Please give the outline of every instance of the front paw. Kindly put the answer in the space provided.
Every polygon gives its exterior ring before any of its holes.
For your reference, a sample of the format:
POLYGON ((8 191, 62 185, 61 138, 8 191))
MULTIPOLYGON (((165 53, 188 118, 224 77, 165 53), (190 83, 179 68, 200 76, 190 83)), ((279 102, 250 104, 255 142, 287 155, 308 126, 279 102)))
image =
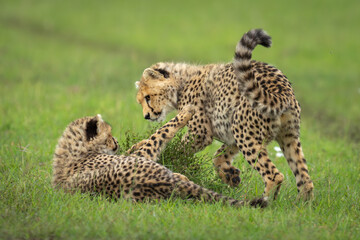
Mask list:
POLYGON ((181 113, 186 114, 190 114, 191 116, 195 114, 195 107, 192 105, 186 105, 186 106, 182 108, 181 113))
POLYGON ((140 147, 144 145, 147 141, 147 139, 145 140, 143 140, 135 144, 128 150, 127 151, 126 153, 128 154, 132 154, 133 153, 137 150, 141 148, 140 147))
POLYGON ((228 167, 219 168, 218 171, 219 176, 222 180, 225 183, 232 187, 236 187, 240 184, 241 180, 240 175, 240 170, 232 166, 228 167))

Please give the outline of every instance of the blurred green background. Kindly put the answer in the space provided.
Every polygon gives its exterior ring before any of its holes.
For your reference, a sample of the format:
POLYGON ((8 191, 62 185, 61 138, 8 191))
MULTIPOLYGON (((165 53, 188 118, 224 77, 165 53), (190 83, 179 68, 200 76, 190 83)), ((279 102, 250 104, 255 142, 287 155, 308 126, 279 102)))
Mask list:
MULTIPOLYGON (((203 236, 236 238, 238 234, 227 231, 242 226, 244 236, 269 237, 267 230, 274 230, 274 236, 291 239, 305 237, 330 238, 359 236, 359 227, 353 224, 359 219, 359 207, 360 79, 359 63, 360 49, 360 1, 309 1, 233 1, 229 0, 215 1, 159 1, 119 1, 1 0, 0 5, 0 226, 0 238, 59 238, 96 236, 100 238, 127 236, 134 238, 202 237, 203 236), (315 184, 317 199, 313 206, 293 205, 296 193, 293 177, 285 161, 276 162, 290 184, 283 188, 283 194, 268 212, 253 212, 243 209, 244 219, 239 220, 230 209, 218 207, 201 209, 177 202, 173 205, 133 207, 122 202, 123 212, 110 203, 87 201, 88 209, 83 208, 82 197, 65 196, 51 189, 51 159, 58 138, 67 124, 76 118, 99 113, 112 124, 115 136, 122 139, 126 131, 141 133, 152 125, 143 119, 141 108, 136 102, 134 81, 139 80, 144 69, 158 61, 189 62, 199 64, 231 61, 236 44, 243 34, 251 28, 263 28, 272 36, 273 46, 269 49, 257 47, 253 55, 254 59, 270 63, 281 69, 291 81, 302 107, 302 137, 304 149, 315 184), (139 228, 136 224, 141 216, 146 220, 151 219, 153 212, 164 211, 160 215, 164 220, 151 224, 145 223, 139 228), (164 230, 164 226, 175 219, 180 219, 175 230, 164 230), (114 223, 118 214, 129 214, 119 223, 114 223), (186 212, 176 217, 165 210, 186 212), (309 216, 305 220, 301 217, 305 212, 309 216), (196 215, 194 222, 186 219, 196 215), (183 233, 182 228, 187 228, 188 233, 183 233), (203 212, 211 212, 210 217, 203 212)), ((261 178, 256 177, 249 186, 254 196, 262 192, 261 178)), ((224 187, 217 189, 237 197, 237 193, 224 187)), ((213 152, 219 144, 215 143, 206 151, 213 152)), ((250 168, 243 161, 241 170, 250 168)))
MULTIPOLYGON (((31 1, 2 1, 0 10, 1 40, 1 83, 5 92, 17 91, 12 86, 19 83, 58 85, 75 84, 77 91, 94 91, 113 99, 113 104, 124 104, 128 106, 134 103, 134 97, 127 97, 134 94, 134 81, 138 80, 144 68, 158 61, 182 61, 204 64, 212 62, 227 62, 232 60, 234 48, 243 33, 252 28, 264 28, 273 38, 273 47, 269 49, 256 49, 253 58, 273 64, 283 70, 293 84, 297 95, 303 107, 304 118, 310 117, 326 125, 325 129, 331 133, 350 134, 355 140, 359 140, 360 103, 359 57, 359 1, 228 1, 31 1), (108 85, 112 86, 113 91, 102 92, 108 85)), ((141 118, 139 108, 134 108, 134 116, 129 123, 137 126, 136 118, 141 118)), ((11 95, 3 94, 3 103, 11 100, 11 95)), ((31 94, 34 88, 27 88, 27 93, 31 94)), ((53 94, 49 92, 46 97, 51 99, 53 94)), ((71 93, 73 97, 81 93, 71 93)))

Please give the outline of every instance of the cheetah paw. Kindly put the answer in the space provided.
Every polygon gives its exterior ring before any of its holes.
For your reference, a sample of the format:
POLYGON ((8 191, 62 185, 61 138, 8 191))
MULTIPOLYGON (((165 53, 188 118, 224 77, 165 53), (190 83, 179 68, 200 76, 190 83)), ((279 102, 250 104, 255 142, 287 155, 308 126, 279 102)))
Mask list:
POLYGON ((313 199, 314 197, 313 190, 314 186, 312 182, 307 182, 309 183, 306 183, 302 186, 299 194, 297 198, 297 199, 301 199, 305 201, 309 201, 313 199))
POLYGON ((232 166, 231 167, 219 169, 219 175, 223 182, 224 182, 230 186, 232 187, 236 187, 240 184, 241 180, 240 176, 240 170, 232 166))
POLYGON ((268 198, 266 197, 262 197, 260 198, 256 198, 250 201, 250 206, 252 206, 256 208, 257 207, 264 208, 268 206, 268 198))
POLYGON ((192 117, 193 114, 195 114, 195 107, 192 105, 188 105, 184 107, 181 111, 181 112, 186 113, 190 113, 192 117))
POLYGON ((186 176, 179 173, 174 173, 172 174, 178 177, 183 181, 188 182, 190 181, 186 176))
POLYGON ((131 154, 132 153, 139 149, 140 149, 140 147, 147 143, 147 139, 145 140, 143 140, 133 145, 130 149, 126 151, 127 154, 131 154))

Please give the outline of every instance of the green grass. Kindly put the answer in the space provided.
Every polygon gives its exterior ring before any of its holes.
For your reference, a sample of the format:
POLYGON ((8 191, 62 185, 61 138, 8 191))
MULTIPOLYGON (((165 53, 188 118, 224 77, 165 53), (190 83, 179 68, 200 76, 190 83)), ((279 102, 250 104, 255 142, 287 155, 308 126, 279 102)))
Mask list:
MULTIPOLYGON (((0 222, 0 238, 5 239, 82 239, 109 239, 261 239, 355 239, 360 237, 360 147, 360 109, 360 73, 358 68, 360 7, 360 1, 303 1, 290 4, 286 1, 257 1, 238 3, 231 1, 102 1, 74 1, 1 1, 0 6, 0 222), (271 157, 285 176, 285 182, 278 200, 263 210, 247 208, 237 209, 226 206, 173 199, 156 203, 133 204, 126 201, 111 202, 104 198, 78 194, 72 195, 51 189, 52 155, 57 141, 68 122, 80 117, 99 113, 112 124, 114 134, 124 144, 126 132, 142 134, 153 126, 142 118, 141 107, 136 103, 134 82, 138 80, 145 68, 158 61, 184 61, 197 63, 226 62, 231 60, 236 43, 244 32, 255 27, 263 27, 273 38, 273 48, 256 48, 253 58, 271 63, 282 69, 292 82, 303 109, 302 143, 315 186, 315 199, 311 203, 297 202, 295 180, 284 158, 276 158, 273 143, 269 148, 271 157)), ((242 185, 235 189, 228 188, 216 177, 209 158, 220 144, 215 142, 201 154, 206 160, 202 169, 209 174, 189 176, 197 183, 236 198, 251 198, 262 194, 263 186, 260 178, 239 155, 235 163, 242 171, 242 185)), ((171 168, 178 167, 164 162, 171 168)))

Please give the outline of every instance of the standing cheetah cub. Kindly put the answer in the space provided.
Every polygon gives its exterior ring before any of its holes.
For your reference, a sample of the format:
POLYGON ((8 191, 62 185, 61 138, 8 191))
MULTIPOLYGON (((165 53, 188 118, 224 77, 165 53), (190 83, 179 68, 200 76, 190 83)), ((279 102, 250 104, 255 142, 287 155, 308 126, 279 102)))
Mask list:
POLYGON ((271 44, 271 38, 261 28, 247 32, 236 46, 234 62, 225 64, 193 65, 182 63, 158 63, 145 70, 140 81, 135 83, 138 87, 137 100, 142 107, 144 119, 160 121, 172 110, 180 110, 185 106, 190 104, 199 108, 187 125, 189 130, 187 136, 193 135, 197 137, 193 145, 194 152, 201 150, 212 142, 214 138, 224 143, 215 154, 214 165, 221 179, 231 186, 237 186, 240 182, 239 170, 231 165, 232 159, 240 151, 251 166, 259 172, 265 185, 264 196, 274 193, 274 198, 276 198, 284 177, 269 158, 266 147, 273 139, 278 142, 295 176, 298 191, 304 199, 308 199, 312 196, 313 186, 308 170, 300 142, 300 106, 296 99, 290 83, 284 74, 276 68, 265 63, 251 60, 253 49, 259 44, 269 48, 271 44))
MULTIPOLYGON (((53 186, 71 192, 75 191, 104 193, 108 196, 118 198, 122 196, 135 201, 141 201, 151 199, 162 199, 169 198, 173 193, 183 198, 203 199, 209 202, 219 201, 237 206, 243 206, 247 202, 235 200, 199 186, 190 181, 183 175, 173 173, 165 167, 155 162, 161 151, 174 136, 178 130, 185 126, 194 113, 194 108, 186 107, 174 118, 146 140, 139 146, 133 148, 134 152, 129 156, 122 156, 114 155, 118 148, 118 143, 112 135, 110 125, 103 121, 100 115, 78 119, 68 125, 59 141, 55 151, 53 163, 53 186)), ((249 205, 265 207, 267 203, 266 199, 254 199, 249 205)))

